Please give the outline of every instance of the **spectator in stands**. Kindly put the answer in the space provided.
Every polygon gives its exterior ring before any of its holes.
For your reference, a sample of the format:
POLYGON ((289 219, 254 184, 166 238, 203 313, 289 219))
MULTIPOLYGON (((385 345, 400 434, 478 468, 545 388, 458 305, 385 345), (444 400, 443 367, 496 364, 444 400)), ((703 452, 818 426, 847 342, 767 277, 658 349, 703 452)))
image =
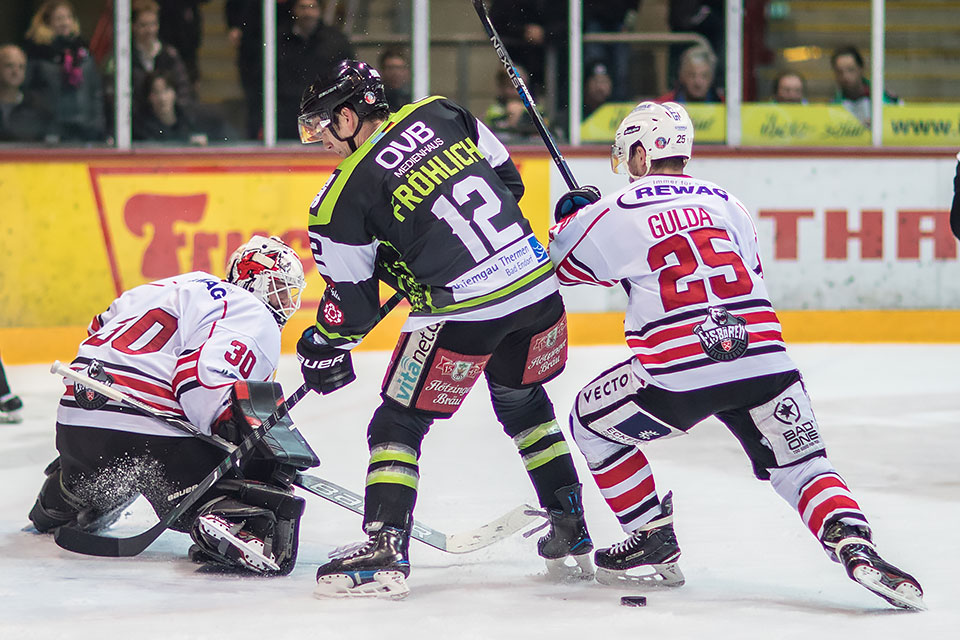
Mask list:
POLYGON ((323 23, 321 19, 321 8, 318 0, 294 0, 291 7, 293 19, 288 27, 282 30, 278 38, 277 73, 277 134, 279 139, 299 140, 298 121, 300 101, 303 91, 322 70, 344 59, 354 58, 353 49, 346 36, 337 28, 323 23))
POLYGON ((717 63, 717 57, 711 49, 704 45, 695 45, 685 50, 681 57, 676 88, 656 100, 660 102, 676 102, 680 103, 699 102, 712 103, 723 102, 723 94, 714 84, 715 74, 717 63))
POLYGON ((245 136, 250 139, 259 139, 263 121, 263 38, 262 5, 261 0, 226 0, 225 11, 230 43, 237 49, 236 63, 244 96, 245 110, 245 136))
POLYGON ((159 6, 159 36, 160 40, 174 47, 178 52, 186 67, 192 83, 196 84, 199 76, 197 53, 202 40, 203 30, 201 6, 210 0, 158 0, 159 6))
POLYGON ((23 92, 27 63, 26 56, 21 48, 12 44, 0 45, 0 142, 36 142, 44 140, 48 132, 52 115, 33 92, 23 92))
POLYGON ((53 112, 55 135, 60 141, 79 142, 104 141, 106 134, 102 82, 94 60, 81 36, 72 4, 66 0, 49 0, 40 5, 26 34, 25 49, 28 59, 28 88, 36 91, 53 112))
POLYGON ((395 111, 411 101, 411 72, 409 63, 405 52, 397 48, 388 48, 379 57, 379 69, 383 80, 385 95, 391 111, 395 111))
POLYGON ((142 102, 150 88, 146 85, 147 76, 154 71, 166 73, 175 85, 178 103, 191 105, 195 100, 193 86, 186 66, 179 53, 173 46, 163 43, 159 38, 159 5, 153 0, 133 0, 131 9, 132 29, 132 58, 134 103, 142 102))
MULTIPOLYGON (((631 30, 636 19, 637 12, 642 0, 605 0, 583 3, 583 34, 597 33, 622 32, 631 30)), ((630 98, 630 82, 629 71, 631 46, 625 43, 606 44, 594 43, 585 43, 583 49, 584 60, 592 61, 603 65, 606 70, 605 74, 611 81, 612 98, 616 101, 624 101, 630 98)))
MULTIPOLYGON (((835 50, 831 57, 831 65, 837 86, 837 91, 831 103, 841 104, 866 126, 871 126, 871 108, 870 83, 864 74, 864 60, 856 47, 850 46, 844 46, 835 50)), ((903 104, 897 96, 883 91, 883 102, 887 104, 903 104)))
POLYGON ((207 145, 207 136, 198 127, 191 107, 182 105, 177 103, 176 82, 169 73, 155 71, 148 74, 145 79, 147 89, 142 102, 135 105, 133 116, 133 139, 140 141, 152 141, 184 144, 207 145))
MULTIPOLYGON (((669 5, 668 23, 672 31, 697 33, 704 36, 708 41, 713 52, 721 58, 725 56, 725 0, 670 0, 669 5)), ((682 48, 674 46, 671 50, 671 70, 676 69, 682 63, 682 59, 678 61, 678 57, 682 57, 682 48)), ((722 67, 717 78, 719 86, 723 86, 722 67)))
POLYGON ((490 5, 490 17, 515 63, 525 68, 530 75, 530 91, 537 95, 546 95, 547 85, 545 76, 546 68, 546 54, 551 48, 557 55, 556 97, 558 110, 565 110, 567 91, 567 14, 566 5, 552 0, 493 0, 490 5))
MULTIPOLYGON (((496 100, 487 109, 484 120, 490 129, 505 143, 525 141, 538 134, 534 124, 518 94, 506 70, 501 67, 496 74, 496 100)), ((517 64, 516 69, 520 77, 530 90, 528 74, 524 68, 517 64)))
POLYGON ((582 115, 585 120, 588 117, 598 108, 605 103, 611 98, 613 91, 613 80, 609 74, 606 65, 597 63, 599 64, 592 65, 584 87, 584 106, 582 115))
POLYGON ((775 78, 772 86, 773 92, 772 101, 779 103, 784 103, 807 104, 807 100, 805 96, 805 90, 806 84, 802 75, 796 71, 788 70, 783 70, 775 78))

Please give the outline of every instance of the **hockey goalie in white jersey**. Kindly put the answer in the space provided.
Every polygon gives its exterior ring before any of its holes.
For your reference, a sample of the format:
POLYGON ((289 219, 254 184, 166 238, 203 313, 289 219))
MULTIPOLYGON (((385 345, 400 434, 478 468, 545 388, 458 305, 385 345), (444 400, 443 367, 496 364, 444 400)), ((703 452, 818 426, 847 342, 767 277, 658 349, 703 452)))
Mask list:
POLYGON ((571 416, 572 435, 584 455, 602 494, 628 535, 624 541, 596 551, 597 580, 610 583, 621 581, 678 586, 685 580, 677 563, 681 553, 673 527, 672 494, 658 497, 650 465, 640 448, 646 441, 681 435, 712 414, 722 421, 744 447, 758 479, 769 480, 776 492, 792 505, 831 559, 842 563, 850 577, 895 606, 907 609, 924 609, 921 588, 916 579, 879 558, 868 523, 847 485, 831 465, 799 371, 786 352, 779 323, 763 282, 755 227, 743 204, 720 186, 684 174, 694 138, 693 123, 679 104, 643 102, 619 125, 612 151, 613 170, 631 175, 630 185, 604 198, 593 186, 570 191, 557 204, 549 251, 562 284, 622 285, 629 295, 624 334, 634 356, 600 374, 579 392, 571 416))
MULTIPOLYGON (((298 254, 275 237, 255 236, 232 255, 226 280, 198 271, 145 284, 125 292, 92 321, 71 367, 164 413, 186 421, 204 434, 218 436, 237 443, 274 410, 281 391, 272 381, 280 356, 280 330, 298 308, 305 277, 298 254)), ((66 524, 96 530, 109 525, 138 494, 143 494, 161 517, 227 456, 224 450, 68 380, 57 414, 57 459, 46 468, 47 478, 29 517, 42 533, 66 524)), ((297 470, 317 465, 316 456, 296 430, 273 429, 240 474, 221 479, 173 528, 190 533, 196 543, 191 549, 193 559, 263 573, 288 573, 294 566, 303 499, 293 495, 290 485, 297 470)))

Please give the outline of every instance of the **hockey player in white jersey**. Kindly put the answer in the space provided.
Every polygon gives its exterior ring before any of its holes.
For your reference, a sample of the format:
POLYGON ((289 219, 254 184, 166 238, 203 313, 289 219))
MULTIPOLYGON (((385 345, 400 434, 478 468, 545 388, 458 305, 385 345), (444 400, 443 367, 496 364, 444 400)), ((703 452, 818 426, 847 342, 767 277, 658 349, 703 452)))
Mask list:
MULTIPOLYGON (((226 280, 198 271, 141 285, 125 292, 92 321, 71 367, 167 414, 186 420, 202 433, 238 442, 275 409, 280 387, 272 381, 279 360, 281 328, 298 308, 305 277, 298 254, 275 237, 255 236, 232 255, 226 280)), ((46 468, 47 477, 29 517, 41 533, 66 524, 96 530, 108 525, 139 494, 144 495, 161 517, 227 456, 222 448, 135 411, 69 379, 56 416, 58 458, 46 468)), ((190 533, 196 543, 191 549, 192 559, 263 573, 290 573, 295 563, 302 498, 294 496, 290 486, 296 471, 317 465, 316 456, 296 430, 273 429, 241 472, 219 481, 173 528, 190 533)))
POLYGON ((745 206, 721 186, 683 174, 692 150, 694 131, 689 116, 679 104, 643 102, 624 118, 617 131, 612 153, 613 170, 630 174, 631 183, 621 190, 603 198, 593 186, 570 191, 557 204, 549 251, 562 284, 623 285, 629 297, 624 326, 633 357, 604 371, 578 393, 571 416, 571 429, 603 496, 627 534, 626 540, 596 551, 597 579, 603 582, 627 581, 678 587, 684 580, 677 563, 681 553, 674 530, 671 492, 660 498, 642 445, 653 440, 681 435, 705 418, 715 415, 741 443, 759 480, 769 480, 776 492, 798 511, 803 522, 833 560, 842 563, 851 578, 895 606, 906 609, 925 609, 918 581, 878 556, 867 520, 847 485, 828 460, 819 428, 797 367, 787 354, 775 310, 771 306, 762 275, 755 228, 745 206))

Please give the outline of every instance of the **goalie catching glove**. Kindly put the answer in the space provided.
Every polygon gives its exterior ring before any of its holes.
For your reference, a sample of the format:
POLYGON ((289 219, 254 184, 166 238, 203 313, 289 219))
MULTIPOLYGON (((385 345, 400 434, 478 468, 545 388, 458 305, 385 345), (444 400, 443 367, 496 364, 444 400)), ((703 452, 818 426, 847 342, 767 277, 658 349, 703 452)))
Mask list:
POLYGON ((327 394, 353 382, 356 378, 353 368, 350 351, 330 346, 322 342, 322 338, 317 333, 315 327, 309 327, 303 334, 297 344, 297 353, 301 366, 301 370, 306 386, 310 389, 319 393, 327 394))
POLYGON ((557 223, 570 216, 574 215, 581 209, 600 200, 602 196, 598 188, 593 186, 588 185, 576 189, 570 190, 559 199, 555 207, 554 216, 554 222, 557 223))

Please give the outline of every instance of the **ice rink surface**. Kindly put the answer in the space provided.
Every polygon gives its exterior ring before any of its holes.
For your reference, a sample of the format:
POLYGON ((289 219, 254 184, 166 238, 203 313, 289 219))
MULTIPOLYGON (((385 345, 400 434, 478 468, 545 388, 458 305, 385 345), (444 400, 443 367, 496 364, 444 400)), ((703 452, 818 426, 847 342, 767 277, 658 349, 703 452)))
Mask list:
MULTIPOLYGON (((51 538, 24 529, 47 463, 54 458, 54 418, 62 384, 41 365, 6 367, 13 388, 24 400, 24 423, 0 426, 0 639, 154 639, 415 638, 419 640, 582 638, 802 639, 847 638, 934 640, 960 637, 960 392, 960 345, 796 345, 790 351, 803 372, 832 462, 848 483, 871 522, 881 555, 920 579, 930 611, 919 613, 897 611, 847 578, 841 567, 830 562, 797 516, 766 484, 753 479, 746 456, 721 424, 710 419, 685 436, 651 444, 647 449, 661 495, 672 488, 686 585, 674 590, 649 590, 646 608, 621 607, 618 596, 642 590, 605 587, 594 582, 558 583, 548 581, 533 538, 514 537, 469 555, 446 554, 412 541, 410 595, 403 602, 374 599, 319 600, 312 597, 315 570, 333 547, 362 538, 359 516, 308 494, 297 569, 289 577, 264 579, 202 573, 186 557, 189 537, 169 531, 139 557, 120 559, 85 557, 58 549, 51 538)), ((448 533, 471 529, 535 497, 513 445, 496 424, 481 382, 453 420, 436 422, 424 445, 417 519, 448 533)), ((323 460, 315 474, 361 492, 366 468, 365 426, 377 402, 377 391, 389 353, 367 352, 354 355, 359 381, 327 398, 311 394, 292 411, 294 420, 323 460)), ((625 347, 572 348, 567 371, 548 387, 563 422, 577 390, 603 368, 628 355, 625 347)), ((622 539, 623 535, 575 450, 592 537, 601 547, 622 539)), ((128 536, 152 524, 152 512, 139 507, 117 525, 128 536)), ((289 393, 301 383, 295 358, 284 355, 279 380, 289 393)))

